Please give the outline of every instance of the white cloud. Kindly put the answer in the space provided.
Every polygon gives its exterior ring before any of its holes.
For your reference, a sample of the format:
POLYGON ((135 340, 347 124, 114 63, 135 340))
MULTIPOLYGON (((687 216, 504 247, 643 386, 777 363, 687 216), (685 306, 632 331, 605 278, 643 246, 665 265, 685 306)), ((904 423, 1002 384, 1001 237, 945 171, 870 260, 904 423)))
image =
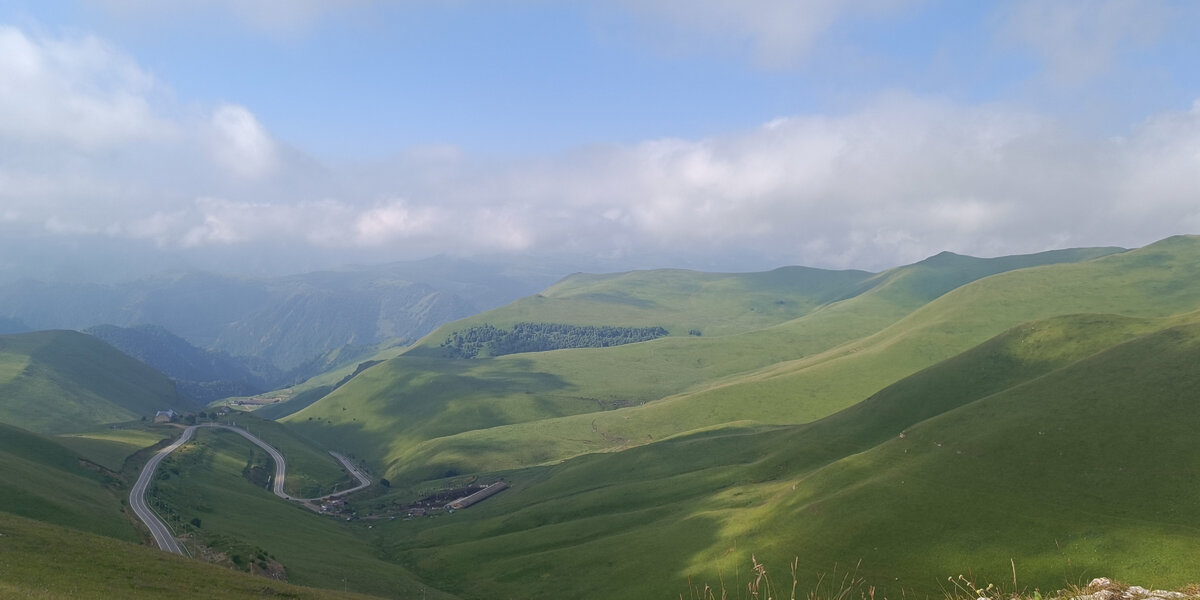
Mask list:
POLYGON ((134 141, 162 139, 175 132, 172 124, 152 110, 151 99, 159 90, 155 80, 128 57, 108 44, 92 36, 55 38, 31 36, 16 28, 0 25, 0 98, 0 139, 11 138, 28 141, 66 142, 78 148, 91 150, 134 141))
POLYGON ((414 210, 409 208, 404 201, 393 201, 382 205, 366 209, 354 221, 354 235, 351 239, 358 243, 366 245, 379 245, 387 242, 436 233, 434 228, 448 226, 441 219, 438 211, 431 207, 414 210))
POLYGON ((231 173, 243 178, 252 179, 260 178, 270 174, 278 167, 279 159, 275 143, 267 131, 249 110, 241 106, 225 104, 214 110, 210 123, 212 128, 211 151, 214 161, 224 167, 231 173))
POLYGON ((980 255, 1028 252, 1069 245, 1145 243, 1200 222, 1194 191, 1200 188, 1200 107, 1154 117, 1119 138, 1094 138, 1071 132, 1050 119, 1000 106, 970 106, 893 94, 862 110, 837 116, 801 116, 776 120, 736 135, 694 140, 662 139, 513 164, 485 166, 459 154, 438 163, 441 175, 424 180, 407 174, 429 167, 429 158, 418 152, 372 171, 356 170, 341 194, 323 198, 289 196, 270 184, 262 191, 232 189, 227 197, 204 197, 173 209, 144 212, 137 206, 113 206, 75 218, 66 213, 40 217, 46 229, 63 236, 98 231, 179 248, 318 248, 333 254, 358 250, 410 256, 434 253, 568 252, 610 257, 654 256, 735 265, 747 256, 763 263, 878 268, 914 261, 945 249, 980 255), (374 199, 384 190, 403 190, 404 199, 374 199))
POLYGON ((945 249, 977 254, 1025 253, 1062 245, 1141 244, 1200 225, 1200 105, 1155 115, 1116 138, 1076 132, 1050 117, 1001 105, 969 105, 903 94, 883 95, 864 109, 833 115, 795 115, 730 135, 696 139, 659 139, 505 163, 471 157, 451 147, 417 148, 375 168, 323 166, 282 149, 250 109, 234 104, 180 111, 164 98, 159 84, 127 56, 94 38, 38 38, 0 27, 0 74, 29 84, 29 98, 0 86, 0 142, 0 216, 8 227, 36 229, 52 240, 90 236, 147 241, 172 249, 276 248, 282 254, 313 251, 379 256, 381 260, 438 253, 568 252, 610 257, 656 255, 661 263, 699 258, 733 267, 744 262, 878 268, 913 261, 945 249))

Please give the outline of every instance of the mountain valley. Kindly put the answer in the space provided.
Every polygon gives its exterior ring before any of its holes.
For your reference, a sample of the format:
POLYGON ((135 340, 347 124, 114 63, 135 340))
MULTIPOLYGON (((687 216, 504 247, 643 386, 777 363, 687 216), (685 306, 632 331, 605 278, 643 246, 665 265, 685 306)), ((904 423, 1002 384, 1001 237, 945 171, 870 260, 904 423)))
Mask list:
MULTIPOLYGON (((969 572, 982 581, 1003 582, 1019 576, 1019 589, 1053 590, 1102 576, 1175 588, 1196 582, 1200 553, 1200 447, 1192 442, 1200 418, 1200 237, 1176 236, 1138 249, 1088 248, 984 259, 947 253, 878 273, 788 267, 764 273, 707 273, 671 270, 569 276, 532 295, 437 326, 407 345, 387 344, 349 355, 260 409, 212 395, 199 404, 179 383, 227 360, 211 353, 154 353, 193 370, 164 375, 82 332, 52 331, 0 335, 1 534, 81 548, 104 546, 126 582, 137 580, 135 565, 167 563, 182 587, 154 579, 162 595, 187 596, 201 571, 229 573, 229 597, 255 597, 245 573, 282 573, 300 598, 353 592, 395 598, 538 598, 677 597, 693 581, 744 589, 756 560, 781 575, 794 560, 799 584, 813 590, 822 574, 852 572, 881 597, 943 597, 946 577, 969 572), (238 422, 288 457, 288 492, 310 498, 346 484, 348 476, 327 451, 349 455, 375 482, 325 516, 279 500, 265 488, 271 461, 262 450, 227 432, 205 431, 167 459, 150 495, 201 560, 157 556, 134 543, 147 537, 123 508, 124 494, 149 454, 178 435, 179 428, 153 419, 168 408, 188 419, 238 422), (509 487, 470 508, 412 512, 421 497, 498 481, 509 487)), ((274 337, 250 316, 245 330, 270 345, 299 337, 274 337)), ((110 566, 79 585, 113 585, 110 566)), ((166 347, 183 348, 161 331, 142 328, 166 347)), ((50 598, 66 594, 59 583, 46 584, 50 598)), ((295 319, 320 320, 299 309, 287 309, 295 319)), ((335 319, 320 326, 340 331, 349 323, 335 319)), ((354 316, 355 303, 329 302, 354 316)), ((377 297, 405 293, 384 285, 377 297)), ((264 361, 283 356, 258 349, 264 361)))

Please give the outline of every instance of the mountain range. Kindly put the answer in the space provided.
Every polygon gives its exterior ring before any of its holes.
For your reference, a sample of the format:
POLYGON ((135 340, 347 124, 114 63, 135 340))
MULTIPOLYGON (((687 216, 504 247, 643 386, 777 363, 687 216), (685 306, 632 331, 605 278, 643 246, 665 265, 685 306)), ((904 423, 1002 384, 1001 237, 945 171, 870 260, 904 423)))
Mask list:
MULTIPOLYGON (((208 431, 174 459, 156 493, 193 542, 237 571, 232 554, 282 563, 292 583, 392 597, 523 598, 677 597, 704 585, 741 591, 760 565, 780 581, 793 569, 799 585, 813 590, 839 577, 881 597, 944 595, 947 576, 1048 591, 1102 576, 1177 587, 1196 582, 1200 553, 1200 446, 1192 442, 1200 421, 1200 237, 1176 236, 1136 250, 1089 247, 994 259, 945 254, 879 273, 787 267, 764 273, 705 273, 672 269, 570 277, 512 302, 435 328, 414 343, 323 374, 275 406, 235 417, 295 457, 297 484, 319 490, 338 485, 339 470, 323 450, 338 450, 371 472, 377 484, 351 497, 340 522, 278 501, 255 478, 267 457, 239 439, 208 431), (471 508, 406 519, 415 501, 450 490, 502 479, 509 488, 471 508), (447 352, 448 345, 497 339, 522 352, 447 352)), ((103 494, 121 487, 165 429, 104 430, 69 402, 74 397, 110 398, 117 379, 150 395, 122 409, 131 414, 179 399, 167 378, 90 337, 70 331, 3 335, 4 422, 14 426, 0 460, 51 481, 34 487, 19 476, 7 478, 0 527, 60 539, 63 526, 118 539, 136 538, 103 494), (100 499, 56 512, 34 509, 60 495, 100 499), (104 525, 80 526, 90 512, 104 525)))
POLYGON ((488 309, 537 291, 560 276, 554 268, 536 265, 513 267, 443 257, 371 267, 355 267, 283 277, 252 278, 226 276, 202 272, 182 272, 123 283, 104 284, 23 280, 0 284, 0 325, 10 332, 52 329, 85 329, 100 325, 131 326, 156 325, 200 348, 239 357, 254 357, 285 373, 346 346, 369 347, 389 340, 414 341, 442 323, 488 309))

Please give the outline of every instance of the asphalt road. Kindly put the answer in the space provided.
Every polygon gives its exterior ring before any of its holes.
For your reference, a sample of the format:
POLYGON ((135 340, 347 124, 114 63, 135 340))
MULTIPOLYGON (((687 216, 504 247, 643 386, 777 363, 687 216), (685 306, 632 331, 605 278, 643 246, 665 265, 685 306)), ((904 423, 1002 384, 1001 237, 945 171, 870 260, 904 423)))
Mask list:
POLYGON ((166 525, 148 506, 145 501, 145 492, 158 466, 167 455, 189 441, 195 432, 196 427, 192 426, 185 429, 180 438, 154 455, 147 462, 132 489, 130 496, 130 505, 136 515, 148 527, 160 549, 182 555, 185 553, 171 531, 166 525))
POLYGON ((275 463, 275 471, 273 479, 273 493, 283 499, 300 503, 314 510, 318 510, 311 503, 330 498, 345 495, 367 487, 371 484, 370 479, 341 454, 330 451, 331 455, 339 461, 360 483, 356 487, 315 498, 296 498, 289 495, 284 491, 286 476, 286 460, 277 449, 243 429, 236 427, 208 423, 187 427, 178 440, 156 453, 145 465, 130 494, 130 505, 136 514, 150 530, 160 549, 182 555, 184 551, 180 546, 170 530, 145 503, 145 492, 158 466, 167 455, 189 441, 198 427, 210 427, 226 429, 237 433, 266 451, 275 463))
POLYGON ((370 486, 371 480, 351 463, 346 457, 336 452, 330 451, 329 453, 341 463, 360 483, 355 487, 309 500, 312 501, 317 501, 329 498, 346 495, 352 493, 370 486))

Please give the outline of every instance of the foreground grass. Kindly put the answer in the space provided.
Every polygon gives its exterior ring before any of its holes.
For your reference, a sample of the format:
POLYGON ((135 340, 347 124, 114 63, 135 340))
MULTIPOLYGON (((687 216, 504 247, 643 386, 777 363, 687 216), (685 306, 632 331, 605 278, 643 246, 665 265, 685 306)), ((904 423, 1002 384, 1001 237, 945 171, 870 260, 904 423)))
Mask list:
MULTIPOLYGON (((687 593, 678 594, 680 599, 696 600, 791 599, 804 598, 808 600, 872 600, 885 598, 858 573, 861 563, 844 570, 835 569, 826 573, 818 573, 813 583, 798 572, 799 557, 787 565, 788 573, 783 577, 752 556, 744 572, 736 571, 729 580, 723 577, 717 582, 707 583, 688 580, 687 593)), ((1010 560, 1012 579, 1000 582, 990 582, 962 574, 947 577, 940 594, 931 596, 912 594, 912 598, 931 597, 946 600, 1073 600, 1083 598, 1171 598, 1175 600, 1200 600, 1200 584, 1188 584, 1177 590, 1148 589, 1105 578, 1094 578, 1086 584, 1067 582, 1061 588, 1044 590, 1021 585, 1014 560, 1010 560)), ((897 597, 907 598, 911 596, 903 591, 897 597)))
POLYGON ((0 598, 59 599, 124 598, 128 599, 205 598, 216 600, 233 600, 283 597, 304 600, 334 598, 370 598, 356 593, 312 589, 244 574, 170 554, 154 549, 0 512, 0 598))

